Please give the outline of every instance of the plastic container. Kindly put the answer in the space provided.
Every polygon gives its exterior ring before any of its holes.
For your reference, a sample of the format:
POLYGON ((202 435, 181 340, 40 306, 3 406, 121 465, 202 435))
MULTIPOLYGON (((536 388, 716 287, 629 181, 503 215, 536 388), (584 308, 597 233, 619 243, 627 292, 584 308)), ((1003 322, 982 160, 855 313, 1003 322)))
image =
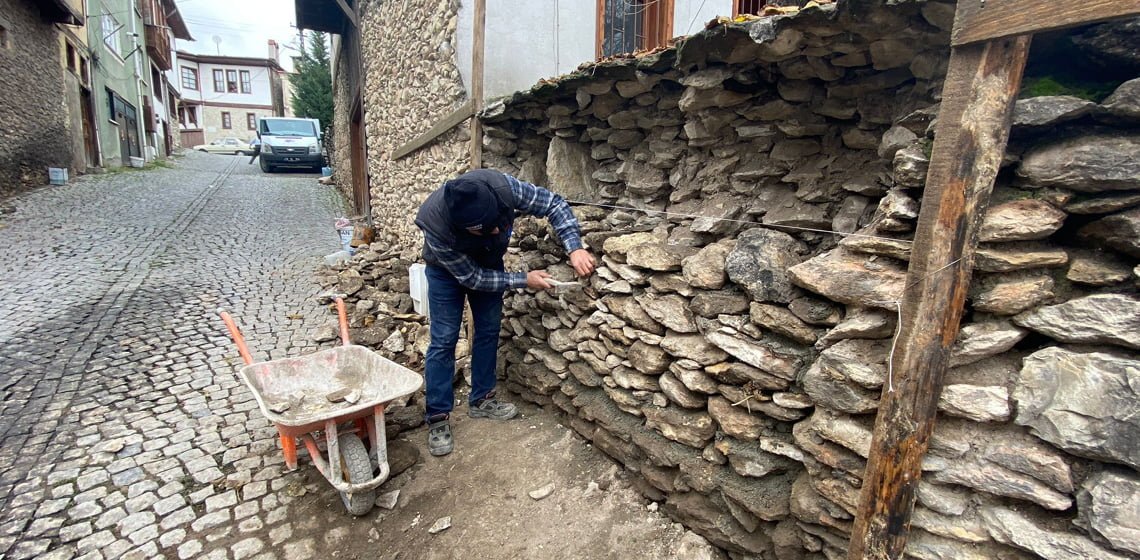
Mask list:
POLYGON ((347 262, 351 258, 351 254, 342 250, 325 256, 324 258, 326 265, 331 266, 347 262))
POLYGON ((428 284, 426 276, 426 265, 421 263, 416 263, 409 266, 409 290, 415 312, 426 317, 430 317, 429 313, 428 296, 428 284))
POLYGON ((60 168, 48 167, 49 183, 53 185, 65 185, 69 179, 69 173, 67 168, 60 168))
POLYGON ((322 167, 322 170, 321 175, 324 177, 328 177, 332 175, 332 169, 331 167, 325 166, 326 167, 322 167))

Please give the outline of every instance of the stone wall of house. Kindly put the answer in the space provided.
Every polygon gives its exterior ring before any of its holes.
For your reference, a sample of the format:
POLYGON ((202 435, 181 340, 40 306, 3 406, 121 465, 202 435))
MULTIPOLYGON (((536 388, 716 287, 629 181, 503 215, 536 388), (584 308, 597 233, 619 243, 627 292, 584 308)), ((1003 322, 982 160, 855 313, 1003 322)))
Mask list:
MULTIPOLYGON (((554 404, 581 435, 643 478, 642 492, 678 520, 737 557, 842 559, 851 528, 891 343, 925 177, 953 7, 929 1, 854 14, 826 6, 786 17, 715 28, 659 54, 607 63, 515 95, 486 111, 488 165, 552 186, 569 198, 619 207, 577 206, 586 240, 603 265, 582 290, 508 296, 500 361, 509 388, 540 404, 554 404)), ((966 315, 940 401, 940 417, 919 490, 908 554, 915 558, 1134 558, 1140 526, 1140 414, 1140 299, 1137 295, 1140 245, 1140 124, 1136 111, 1140 81, 1135 79, 1100 104, 1071 97, 1040 97, 1019 102, 1006 162, 984 220, 966 315)), ((557 241, 543 222, 525 222, 516 228, 519 267, 548 269, 560 280, 573 280, 557 241)))
POLYGON ((430 129, 440 119, 459 107, 466 99, 455 56, 454 45, 458 8, 457 0, 413 0, 393 2, 371 0, 362 5, 361 30, 365 80, 365 111, 368 163, 372 196, 372 213, 379 240, 386 246, 397 246, 412 251, 418 250, 420 238, 413 221, 417 209, 431 191, 468 168, 468 134, 466 124, 461 124, 420 150, 397 161, 392 160, 392 152, 430 129))
POLYGON ((47 167, 72 168, 71 133, 68 126, 62 70, 60 66, 58 32, 53 24, 44 20, 36 3, 25 0, 0 0, 0 14, 5 30, 7 46, 0 49, 3 72, 0 80, 0 134, 0 199, 26 186, 48 184, 47 167))
MULTIPOLYGON (((332 71, 333 83, 332 93, 334 101, 332 131, 332 141, 328 145, 330 161, 332 167, 334 184, 340 189, 348 200, 353 200, 353 184, 351 160, 350 122, 351 116, 350 112, 353 105, 351 87, 349 83, 348 58, 344 52, 339 52, 335 58, 336 67, 332 71)), ((345 47, 343 40, 333 43, 341 48, 345 47)))
MULTIPOLYGON (((887 365, 926 173, 954 8, 949 3, 852 1, 773 18, 712 27, 665 51, 596 64, 510 97, 484 111, 486 165, 551 187, 575 202, 586 241, 602 266, 580 289, 507 295, 499 365, 506 387, 563 415, 565 423, 634 473, 643 493, 669 515, 737 558, 837 559, 845 556, 880 393, 890 381, 887 365)), ((1062 96, 1019 100, 1007 155, 982 225, 969 299, 939 404, 940 415, 917 493, 908 556, 919 559, 1137 558, 1140 521, 1140 175, 1140 78, 1098 103, 1062 96)), ((354 336, 395 359, 416 366, 427 343, 427 326, 409 310, 406 270, 418 241, 405 226, 419 201, 393 182, 375 186, 376 213, 402 214, 385 239, 322 278, 351 296, 354 336)), ((559 243, 543 221, 519 220, 509 266, 547 270, 560 280, 574 280, 559 243)), ((373 170, 398 166, 373 154, 373 170)))

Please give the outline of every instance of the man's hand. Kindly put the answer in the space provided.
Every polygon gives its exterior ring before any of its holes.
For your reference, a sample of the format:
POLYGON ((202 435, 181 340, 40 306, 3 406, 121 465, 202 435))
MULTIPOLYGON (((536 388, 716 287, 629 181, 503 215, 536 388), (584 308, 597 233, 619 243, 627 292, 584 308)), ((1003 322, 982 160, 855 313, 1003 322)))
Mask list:
POLYGON ((587 277, 595 271, 596 263, 595 258, 585 249, 578 249, 570 253, 569 257, 570 263, 579 277, 587 277))
POLYGON ((552 278, 550 274, 542 270, 537 270, 527 272, 526 284, 528 288, 535 290, 545 290, 553 288, 545 279, 552 278))

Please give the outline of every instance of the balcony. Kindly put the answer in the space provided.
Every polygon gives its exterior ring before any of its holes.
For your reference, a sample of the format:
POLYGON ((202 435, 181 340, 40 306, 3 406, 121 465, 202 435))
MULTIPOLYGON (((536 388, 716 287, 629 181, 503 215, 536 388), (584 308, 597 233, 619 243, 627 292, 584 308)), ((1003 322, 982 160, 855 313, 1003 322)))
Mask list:
POLYGON ((172 70, 171 47, 169 36, 165 27, 149 24, 145 24, 145 37, 147 54, 158 68, 163 71, 172 70))

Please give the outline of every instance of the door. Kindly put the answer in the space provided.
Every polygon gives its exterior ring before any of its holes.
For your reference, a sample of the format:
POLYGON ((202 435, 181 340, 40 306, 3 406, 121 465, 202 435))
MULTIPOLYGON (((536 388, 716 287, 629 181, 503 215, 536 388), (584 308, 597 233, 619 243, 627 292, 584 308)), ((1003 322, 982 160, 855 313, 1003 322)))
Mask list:
POLYGON ((94 167, 99 165, 99 158, 95 135, 93 112, 94 108, 90 91, 85 88, 81 88, 80 94, 82 119, 83 135, 86 157, 86 165, 89 167, 94 167))
POLYGON ((354 203, 356 212, 366 217, 368 223, 372 223, 370 207, 370 191, 367 174, 367 160, 362 115, 361 100, 357 98, 352 115, 350 127, 350 153, 354 203))
POLYGON ((184 149, 193 149, 194 147, 205 143, 204 134, 204 130, 182 130, 180 132, 181 144, 184 149))

